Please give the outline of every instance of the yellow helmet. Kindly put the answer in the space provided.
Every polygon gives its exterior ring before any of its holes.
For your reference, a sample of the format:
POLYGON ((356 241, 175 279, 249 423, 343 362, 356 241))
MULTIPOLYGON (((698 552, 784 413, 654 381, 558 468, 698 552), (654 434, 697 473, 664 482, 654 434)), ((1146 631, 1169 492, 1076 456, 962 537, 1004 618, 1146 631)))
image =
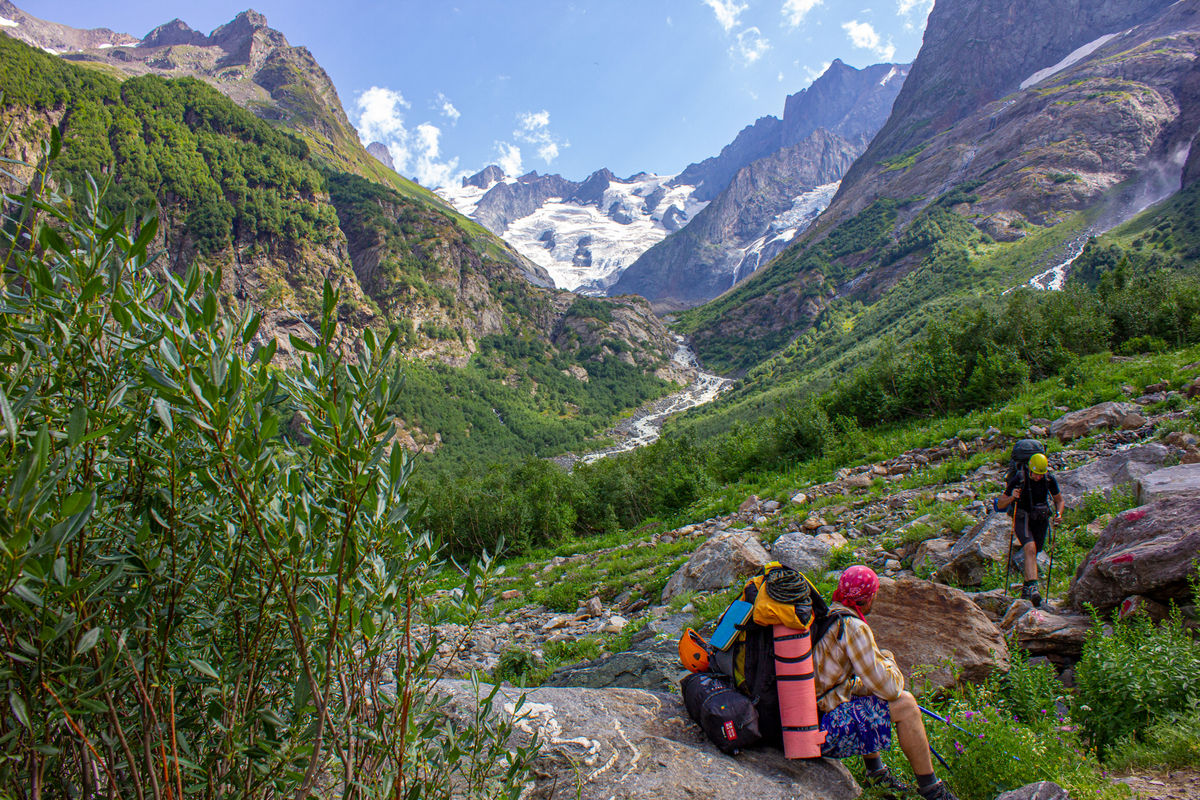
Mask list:
POLYGON ((1029 460, 1030 469, 1033 474, 1044 475, 1048 469, 1048 460, 1046 455, 1041 453, 1035 453, 1029 460))

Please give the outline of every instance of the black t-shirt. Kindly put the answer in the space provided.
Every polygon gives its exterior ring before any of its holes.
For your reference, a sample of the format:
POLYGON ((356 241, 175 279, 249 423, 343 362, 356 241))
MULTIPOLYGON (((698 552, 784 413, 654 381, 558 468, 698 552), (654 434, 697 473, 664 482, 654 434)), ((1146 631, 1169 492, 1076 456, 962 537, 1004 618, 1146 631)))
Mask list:
POLYGON ((1019 474, 1013 479, 1007 483, 1004 494, 1010 496, 1015 488, 1021 488, 1021 495, 1018 501, 1018 508, 1026 512, 1030 512, 1035 504, 1051 505, 1050 497, 1060 493, 1059 487, 1055 478, 1052 473, 1046 473, 1043 479, 1036 479, 1031 476, 1026 480, 1019 474))

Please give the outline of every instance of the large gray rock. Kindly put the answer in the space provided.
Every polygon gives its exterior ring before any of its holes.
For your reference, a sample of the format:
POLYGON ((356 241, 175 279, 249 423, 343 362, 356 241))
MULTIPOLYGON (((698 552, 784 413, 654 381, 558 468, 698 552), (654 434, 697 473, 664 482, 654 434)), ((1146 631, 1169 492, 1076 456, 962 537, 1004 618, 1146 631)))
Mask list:
POLYGON ((1146 475, 1139 480, 1137 488, 1137 498, 1140 503, 1145 504, 1164 498, 1174 496, 1200 496, 1200 464, 1190 463, 1157 470, 1146 475))
POLYGON ((935 574, 949 563, 954 545, 954 540, 943 538, 936 538, 923 541, 919 544, 911 562, 912 568, 920 574, 935 574))
POLYGON ((1044 609, 1030 609, 1016 620, 1013 629, 1020 646, 1033 656, 1045 656, 1059 664, 1072 664, 1080 657, 1084 643, 1092 627, 1091 619, 1088 615, 1066 613, 1056 614, 1044 609))
POLYGON ((1100 491, 1106 496, 1110 495, 1113 489, 1119 486, 1131 484, 1161 468, 1170 454, 1170 449, 1164 445, 1155 443, 1131 448, 1091 462, 1072 470, 1054 473, 1067 507, 1074 507, 1080 504, 1086 495, 1100 491))
POLYGON ((635 635, 629 651, 605 655, 593 660, 560 667, 544 682, 545 686, 600 688, 622 687, 667 692, 673 691, 680 679, 688 674, 679 661, 677 640, 679 634, 672 631, 661 638, 648 628, 635 635))
MULTIPOLYGON (((926 671, 926 678, 935 687, 954 686, 954 674, 945 662, 954 663, 962 680, 979 682, 996 670, 1007 671, 1009 652, 1002 633, 965 592, 945 585, 913 578, 890 579, 881 577, 879 591, 868 619, 879 647, 891 650, 907 678, 914 667, 933 667, 932 671, 926 671)), ((910 684, 909 690, 921 688, 910 684)))
POLYGON ((1188 496, 1172 496, 1119 514, 1110 522, 1077 570, 1068 598, 1069 605, 1081 611, 1088 604, 1101 611, 1113 608, 1130 595, 1142 595, 1161 603, 1189 597, 1188 577, 1195 573, 1195 562, 1200 553, 1200 492, 1188 496))
POLYGON ((1040 781, 1004 793, 998 796, 995 800, 1070 800, 1070 796, 1067 791, 1054 782, 1048 781, 1040 781))
MULTIPOLYGON (((542 688, 527 692, 524 707, 516 712, 518 730, 514 744, 524 744, 536 732, 543 742, 532 785, 522 797, 544 800, 568 797, 584 800, 683 798, 714 800, 743 800, 748 797, 770 800, 821 800, 858 797, 860 790, 847 770, 838 762, 826 759, 789 761, 776 749, 752 750, 730 758, 715 748, 688 715, 677 695, 628 689, 542 688)), ((451 714, 464 717, 474 707, 475 697, 468 681, 446 681, 441 686, 450 696, 447 707, 451 714)), ((512 715, 520 690, 502 687, 493 705, 497 712, 512 715)))
POLYGON ((686 564, 672 575, 663 591, 662 602, 666 603, 673 598, 689 591, 704 591, 723 590, 739 578, 755 574, 771 559, 752 531, 725 531, 708 540, 698 548, 686 564))
POLYGON ((963 586, 980 586, 988 570, 993 564, 1003 565, 1008 554, 1013 527, 1012 519, 1003 513, 994 512, 990 514, 956 542, 951 550, 946 564, 937 574, 938 580, 963 586))
POLYGON ((1088 434, 1095 430, 1103 428, 1121 428, 1126 418, 1139 410, 1136 405, 1127 403, 1107 402, 1066 414, 1052 422, 1049 435, 1055 436, 1064 443, 1088 434))
POLYGON ((833 548, 828 542, 809 534, 798 532, 784 534, 770 546, 770 557, 791 568, 807 574, 810 576, 823 574, 828 564, 833 548))

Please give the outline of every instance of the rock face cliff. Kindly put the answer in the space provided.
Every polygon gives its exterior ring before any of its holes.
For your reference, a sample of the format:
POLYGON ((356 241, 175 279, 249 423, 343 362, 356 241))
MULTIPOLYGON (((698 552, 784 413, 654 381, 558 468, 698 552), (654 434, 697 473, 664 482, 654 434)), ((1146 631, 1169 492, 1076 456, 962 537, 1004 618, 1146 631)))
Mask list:
POLYGON ((614 295, 630 293, 648 297, 660 311, 689 307, 716 297, 779 253, 795 235, 812 221, 829 201, 841 176, 862 150, 862 143, 855 144, 821 128, 799 143, 781 149, 740 169, 726 188, 684 228, 646 252, 624 272, 609 293, 614 295))
POLYGON ((718 304, 694 332, 703 356, 706 341, 719 351, 740 341, 786 342, 809 327, 832 301, 873 303, 931 258, 952 227, 960 244, 968 242, 968 224, 1000 242, 1013 242, 1084 211, 1093 230, 1103 230, 1178 190, 1191 143, 1200 125, 1195 54, 1200 44, 1200 4, 1198 0, 1082 3, 1071 0, 939 2, 929 18, 924 43, 886 124, 844 178, 836 196, 817 224, 767 271, 777 273, 771 281, 752 281, 718 304), (866 223, 882 225, 880 238, 862 237, 831 259, 824 256, 828 237, 866 223), (796 314, 800 297, 811 308, 796 314))
POLYGON ((887 118, 888 112, 907 75, 907 65, 881 64, 858 70, 838 60, 809 87, 787 98, 782 120, 767 116, 746 129, 718 156, 688 167, 672 183, 697 183, 693 197, 716 198, 685 227, 646 252, 624 272, 609 293, 637 293, 650 299, 659 310, 674 310, 697 305, 719 295, 775 257, 826 208, 844 174, 887 118))

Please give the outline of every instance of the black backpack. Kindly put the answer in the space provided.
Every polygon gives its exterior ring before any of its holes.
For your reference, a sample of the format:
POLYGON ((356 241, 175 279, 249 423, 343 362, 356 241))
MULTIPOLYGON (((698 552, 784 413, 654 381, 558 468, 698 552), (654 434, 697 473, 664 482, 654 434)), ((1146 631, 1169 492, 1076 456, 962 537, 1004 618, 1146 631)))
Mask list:
POLYGON ((711 741, 727 754, 732 754, 758 743, 761 739, 759 714, 750 698, 736 690, 731 677, 713 672, 691 673, 681 684, 684 703, 689 714, 700 726, 711 741))
POLYGON ((1008 471, 1006 477, 1006 485, 1019 478, 1024 479, 1027 475, 1028 462, 1034 454, 1045 454, 1046 450, 1040 441, 1033 439, 1024 439, 1014 443, 1010 456, 1008 471))
MULTIPOLYGON (((751 616, 743 627, 743 635, 731 645, 727 651, 714 653, 709 668, 728 676, 735 688, 751 700, 758 715, 758 727, 762 741, 782 748, 782 728, 775 671, 774 636, 772 627, 755 624, 751 616)), ((837 637, 842 635, 839 623, 843 618, 856 616, 852 612, 842 609, 832 610, 816 590, 809 590, 809 596, 814 618, 810 631, 812 648, 838 624, 837 637)), ((752 582, 748 582, 739 599, 754 603, 759 588, 752 582)))

